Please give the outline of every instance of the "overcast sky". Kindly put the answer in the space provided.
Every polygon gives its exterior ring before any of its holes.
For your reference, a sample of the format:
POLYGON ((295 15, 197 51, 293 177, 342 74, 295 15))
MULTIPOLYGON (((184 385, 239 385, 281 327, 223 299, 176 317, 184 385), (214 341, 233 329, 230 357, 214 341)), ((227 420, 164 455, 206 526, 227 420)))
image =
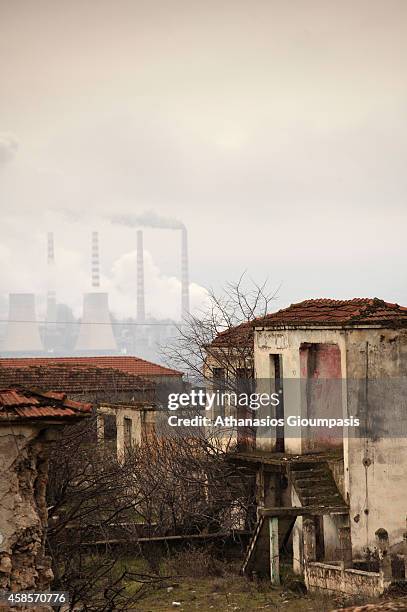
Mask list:
MULTIPOLYGON (((121 315, 135 311, 135 229, 111 224, 112 215, 149 211, 182 220, 189 230, 191 278, 195 305, 203 295, 202 287, 218 287, 247 270, 258 282, 268 277, 273 286, 281 285, 278 306, 312 297, 375 296, 407 304, 406 242, 407 142, 407 2, 403 0, 199 0, 57 0, 0 0, 0 193, 2 213, 0 251, 0 291, 45 291, 46 231, 54 231, 59 274, 58 295, 78 309, 89 278, 90 231, 100 230, 104 285, 112 294, 112 306, 121 315)), ((147 267, 147 310, 156 316, 176 316, 179 305, 179 231, 150 229, 145 232, 147 267)))

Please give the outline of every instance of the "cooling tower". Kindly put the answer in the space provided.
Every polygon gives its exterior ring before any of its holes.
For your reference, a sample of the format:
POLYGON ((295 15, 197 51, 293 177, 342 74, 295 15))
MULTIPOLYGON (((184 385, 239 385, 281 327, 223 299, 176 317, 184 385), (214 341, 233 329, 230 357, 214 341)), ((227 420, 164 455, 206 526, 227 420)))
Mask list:
MULTIPOLYGON (((117 346, 112 327, 111 322, 108 303, 108 294, 104 292, 95 291, 90 293, 85 293, 83 297, 83 314, 75 349, 76 351, 89 354, 96 353, 117 352, 117 346)), ((92 287, 97 288, 100 286, 99 241, 98 232, 94 231, 92 235, 91 255, 92 287)))
POLYGON ((137 321, 145 321, 145 305, 144 282, 144 264, 143 241, 143 233, 140 229, 137 232, 137 321))
POLYGON ((100 353, 113 352, 117 352, 117 344, 113 333, 109 311, 108 302, 108 294, 102 292, 84 293, 83 310, 83 314, 75 350, 77 351, 91 353, 96 352, 100 353))
POLYGON ((181 229, 181 298, 181 313, 182 319, 189 315, 190 308, 189 289, 189 276, 188 253, 188 248, 187 231, 184 225, 181 229))
POLYGON ((7 329, 3 347, 4 352, 34 353, 43 352, 43 347, 36 318, 35 307, 35 295, 30 293, 14 293, 9 295, 9 315, 7 329))

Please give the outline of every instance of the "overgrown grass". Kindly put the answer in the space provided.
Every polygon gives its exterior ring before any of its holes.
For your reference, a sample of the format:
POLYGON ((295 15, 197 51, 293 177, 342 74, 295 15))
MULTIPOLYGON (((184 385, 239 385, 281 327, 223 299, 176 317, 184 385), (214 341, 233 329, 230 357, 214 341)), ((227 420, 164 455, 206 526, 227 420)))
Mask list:
MULTIPOLYGON (((191 612, 195 610, 221 612, 249 612, 257 610, 270 610, 284 612, 327 612, 339 607, 344 603, 343 599, 317 594, 307 594, 301 580, 288 570, 283 572, 283 585, 274 588, 268 580, 251 581, 239 575, 239 567, 237 563, 232 563, 209 558, 204 551, 197 549, 178 553, 163 560, 160 566, 160 574, 164 579, 160 586, 149 590, 133 609, 142 612, 164 612, 176 609, 191 612)), ((121 570, 125 568, 131 573, 147 574, 151 571, 146 560, 128 557, 120 561, 121 570)), ((135 592, 140 586, 140 582, 129 580, 128 585, 129 594, 135 592)))

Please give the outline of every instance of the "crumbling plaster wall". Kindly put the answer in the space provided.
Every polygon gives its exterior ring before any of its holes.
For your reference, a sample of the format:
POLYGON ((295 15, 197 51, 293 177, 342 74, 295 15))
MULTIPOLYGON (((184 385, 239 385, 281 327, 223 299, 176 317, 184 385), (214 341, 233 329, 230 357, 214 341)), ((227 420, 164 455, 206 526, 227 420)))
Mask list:
POLYGON ((406 484, 407 464, 407 432, 402 430, 407 418, 407 399, 405 395, 407 370, 407 330, 372 329, 368 330, 355 330, 347 333, 348 393, 347 401, 349 413, 358 415, 363 426, 367 425, 371 435, 365 438, 349 440, 348 449, 350 515, 354 553, 363 553, 364 549, 374 547, 375 531, 381 527, 389 532, 390 547, 395 547, 402 542, 407 510, 407 488, 406 484))
POLYGON ((338 593, 345 594, 349 596, 360 595, 368 597, 379 597, 389 585, 380 573, 369 572, 353 569, 343 569, 340 567, 323 563, 314 562, 307 564, 305 575, 305 581, 307 588, 310 592, 319 592, 335 594, 338 593))
MULTIPOLYGON (((344 474, 343 491, 350 504, 350 511, 353 551, 356 556, 367 547, 374 548, 374 532, 379 528, 385 528, 389 534, 391 547, 400 543, 405 525, 407 506, 407 488, 405 484, 405 475, 407 471, 407 437, 395 437, 398 423, 406 422, 406 409, 405 386, 407 371, 407 330, 365 328, 361 329, 303 329, 259 330, 255 332, 254 349, 256 378, 262 380, 270 378, 270 354, 281 354, 283 358, 283 375, 285 379, 296 379, 300 377, 300 347, 302 343, 337 343, 341 353, 341 369, 346 382, 346 392, 342 396, 343 417, 352 415, 367 420, 374 427, 375 435, 362 439, 344 436, 344 474), (366 401, 366 379, 368 383, 368 401, 366 401), (380 395, 381 384, 384 390, 380 395)), ((290 384, 285 380, 284 399, 284 409, 286 417, 292 414, 304 416, 300 385, 290 384)), ((286 453, 300 454, 307 450, 299 428, 297 437, 295 432, 285 439, 286 453)), ((271 432, 270 439, 257 437, 257 446, 263 450, 273 450, 275 441, 271 432)))
MULTIPOLYGON (((303 343, 324 344, 336 344, 340 350, 341 362, 341 371, 346 373, 346 352, 345 333, 341 330, 305 329, 283 329, 279 330, 259 330, 255 332, 254 345, 255 377, 264 384, 271 378, 271 369, 270 354, 281 354, 283 359, 284 395, 284 413, 286 418, 292 415, 308 416, 304 413, 305 408, 302 396, 302 389, 299 382, 301 378, 301 369, 300 348, 303 343)), ((301 437, 301 428, 292 428, 285 432, 285 449, 288 454, 300 454, 306 452, 307 448, 306 440, 301 437)), ((259 437, 257 446, 263 450, 274 450, 275 441, 272 431, 270 438, 259 437)), ((346 414, 346 397, 343 396, 343 413, 346 414)))
POLYGON ((116 417, 117 436, 117 456, 119 460, 123 459, 125 452, 125 418, 130 419, 131 421, 131 427, 132 445, 139 445, 142 440, 143 426, 144 422, 142 410, 131 407, 119 406, 110 406, 102 405, 98 408, 97 427, 99 440, 102 440, 104 436, 103 414, 108 414, 116 417))
POLYGON ((27 589, 43 591, 48 589, 53 577, 50 560, 44 553, 44 543, 47 515, 45 496, 48 468, 46 443, 40 430, 33 427, 0 425, 0 589, 17 591, 27 589))

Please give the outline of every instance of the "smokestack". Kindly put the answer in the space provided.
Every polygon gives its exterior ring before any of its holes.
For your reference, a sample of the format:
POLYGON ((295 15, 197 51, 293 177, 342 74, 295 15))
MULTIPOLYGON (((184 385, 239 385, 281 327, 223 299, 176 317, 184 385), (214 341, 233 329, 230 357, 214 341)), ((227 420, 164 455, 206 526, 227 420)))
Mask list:
POLYGON ((55 264, 54 241, 54 237, 52 232, 47 233, 47 264, 48 280, 47 303, 47 315, 46 313, 47 322, 56 322, 56 303, 55 280, 55 264))
POLYGON ((55 282, 55 264, 54 241, 54 237, 52 232, 48 232, 47 237, 47 288, 48 286, 46 301, 46 319, 44 343, 47 351, 52 351, 55 349, 56 331, 56 320, 57 316, 55 282))
POLYGON ((112 327, 111 322, 108 303, 108 294, 102 292, 98 293, 94 292, 84 294, 83 309, 83 314, 75 349, 80 352, 95 353, 117 352, 117 346, 112 327))
POLYGON ((189 276, 188 253, 188 240, 186 227, 182 225, 181 232, 181 302, 181 314, 182 318, 188 317, 190 310, 189 287, 189 276))
POLYGON ((140 229, 137 232, 137 321, 145 321, 145 303, 144 280, 144 264, 143 241, 143 233, 140 229))
MULTIPOLYGON (((83 295, 83 314, 76 344, 75 350, 81 352, 85 352, 89 354, 96 353, 107 353, 117 352, 117 346, 111 323, 107 293, 94 291, 83 295)), ((100 287, 99 236, 96 230, 92 234, 91 266, 92 270, 92 287, 96 289, 100 287)))
POLYGON ((43 352, 43 347, 36 318, 35 307, 35 295, 30 293, 14 293, 9 295, 9 317, 6 335, 3 347, 4 352, 34 353, 43 352))
POLYGON ((99 250, 99 242, 98 231, 93 231, 92 234, 92 240, 91 263, 92 283, 92 287, 96 288, 100 288, 100 273, 99 250))

